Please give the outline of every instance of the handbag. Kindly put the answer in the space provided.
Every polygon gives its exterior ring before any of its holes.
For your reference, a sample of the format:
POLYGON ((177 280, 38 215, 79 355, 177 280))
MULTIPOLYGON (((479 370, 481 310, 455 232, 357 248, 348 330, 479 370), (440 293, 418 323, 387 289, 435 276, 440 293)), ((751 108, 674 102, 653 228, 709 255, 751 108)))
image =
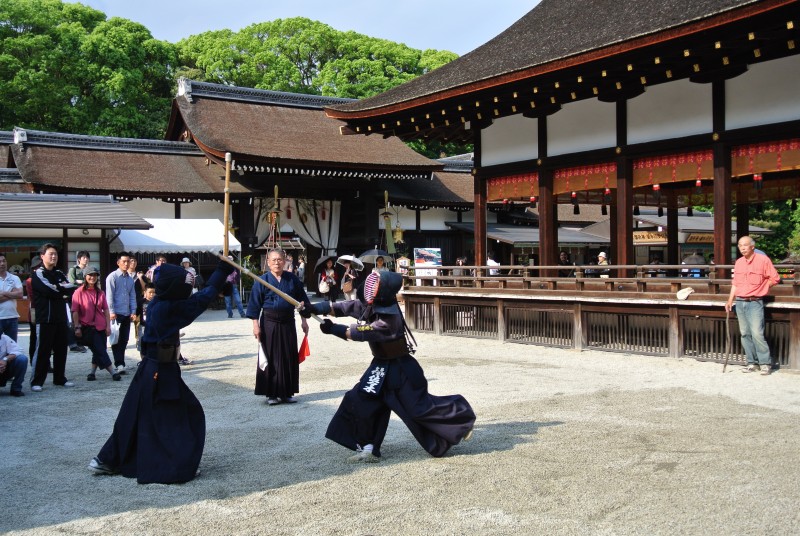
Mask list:
POLYGON ((120 325, 115 318, 110 325, 110 333, 108 337, 108 343, 111 347, 118 342, 119 338, 119 333, 120 325))
POLYGON ((352 280, 347 280, 349 281, 344 282, 342 286, 342 291, 345 293, 350 293, 353 289, 353 284, 352 280))
POLYGON ((318 284, 318 289, 321 294, 326 294, 330 291, 330 287, 327 281, 323 280, 318 284))

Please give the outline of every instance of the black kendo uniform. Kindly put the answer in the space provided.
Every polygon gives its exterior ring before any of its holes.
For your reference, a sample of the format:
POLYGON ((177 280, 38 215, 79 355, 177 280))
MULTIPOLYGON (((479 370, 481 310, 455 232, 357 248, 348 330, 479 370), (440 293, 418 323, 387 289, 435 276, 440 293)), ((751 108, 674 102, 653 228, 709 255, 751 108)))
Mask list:
MULTIPOLYGON (((402 284, 402 275, 393 272, 383 271, 369 275, 365 284, 365 302, 358 300, 335 303, 331 309, 336 316, 351 316, 361 321, 349 327, 351 340, 368 342, 373 354, 372 362, 357 384, 346 393, 326 432, 326 437, 350 449, 358 451, 363 446, 372 444, 374 456, 380 457, 380 448, 388 427, 391 410, 399 416, 423 448, 434 457, 443 456, 451 447, 470 435, 476 418, 467 400, 462 395, 436 396, 429 394, 423 370, 411 353, 411 346, 406 338, 407 328, 395 297, 402 284), (379 279, 375 300, 370 300, 370 278, 379 279)), ((321 326, 322 331, 346 338, 347 326, 326 321, 321 326)))
POLYGON ((140 364, 124 399, 111 436, 89 466, 96 473, 119 473, 130 478, 136 477, 139 483, 178 483, 192 480, 196 475, 203 451, 205 439, 205 416, 200 402, 182 380, 178 358, 180 329, 192 323, 208 306, 221 290, 226 278, 234 269, 227 263, 221 262, 203 290, 191 295, 193 285, 187 278, 188 273, 181 267, 162 263, 154 272, 156 296, 148 306, 148 319, 142 339, 144 358, 140 364))

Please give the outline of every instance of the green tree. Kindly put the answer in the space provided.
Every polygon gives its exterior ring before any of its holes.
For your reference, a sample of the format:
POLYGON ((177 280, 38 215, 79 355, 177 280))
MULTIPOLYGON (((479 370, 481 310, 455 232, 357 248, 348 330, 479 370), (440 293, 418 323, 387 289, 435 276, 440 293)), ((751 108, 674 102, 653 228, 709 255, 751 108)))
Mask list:
POLYGON ((180 41, 177 45, 181 64, 180 72, 203 73, 199 80, 211 82, 281 91, 353 98, 365 98, 382 92, 441 66, 458 56, 451 52, 430 50, 422 51, 410 48, 405 45, 370 37, 350 31, 344 32, 338 31, 325 24, 305 18, 299 17, 254 24, 234 33, 227 30, 201 33, 180 41))
POLYGON ((88 114, 93 123, 87 126, 86 132, 99 135, 158 138, 163 136, 174 89, 173 69, 178 57, 174 45, 154 39, 149 31, 142 25, 128 20, 115 17, 98 25, 83 43, 81 49, 86 59, 87 77, 84 98, 88 114))
POLYGON ((172 70, 176 60, 174 45, 154 40, 148 30, 139 24, 117 18, 106 21, 104 13, 79 4, 62 3, 58 0, 0 0, 0 129, 8 130, 15 126, 67 132, 138 137, 157 137, 162 135, 169 113, 170 99, 174 89, 172 70))

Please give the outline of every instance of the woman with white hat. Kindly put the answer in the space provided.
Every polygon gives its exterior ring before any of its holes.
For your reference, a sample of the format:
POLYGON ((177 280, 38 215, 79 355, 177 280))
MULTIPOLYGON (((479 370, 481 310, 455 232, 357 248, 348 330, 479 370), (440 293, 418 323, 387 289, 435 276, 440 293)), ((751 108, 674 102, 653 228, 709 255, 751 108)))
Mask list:
MULTIPOLYGON (((607 257, 605 252, 601 251, 598 255, 598 266, 608 266, 608 262, 607 257)), ((601 278, 609 278, 609 274, 610 270, 608 268, 604 268, 599 270, 601 278)))

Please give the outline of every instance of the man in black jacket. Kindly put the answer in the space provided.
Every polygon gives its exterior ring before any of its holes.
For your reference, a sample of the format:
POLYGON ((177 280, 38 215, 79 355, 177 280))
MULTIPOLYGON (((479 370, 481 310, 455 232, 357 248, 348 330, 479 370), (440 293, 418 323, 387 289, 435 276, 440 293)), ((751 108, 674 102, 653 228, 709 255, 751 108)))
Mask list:
POLYGON ((58 261, 58 252, 54 244, 46 243, 40 249, 40 257, 43 264, 33 274, 31 280, 36 321, 37 343, 33 358, 33 377, 31 381, 31 391, 40 392, 47 376, 49 365, 49 354, 53 352, 53 385, 69 387, 75 385, 65 377, 65 371, 68 343, 68 328, 67 301, 77 287, 69 282, 65 274, 56 268, 58 261))

